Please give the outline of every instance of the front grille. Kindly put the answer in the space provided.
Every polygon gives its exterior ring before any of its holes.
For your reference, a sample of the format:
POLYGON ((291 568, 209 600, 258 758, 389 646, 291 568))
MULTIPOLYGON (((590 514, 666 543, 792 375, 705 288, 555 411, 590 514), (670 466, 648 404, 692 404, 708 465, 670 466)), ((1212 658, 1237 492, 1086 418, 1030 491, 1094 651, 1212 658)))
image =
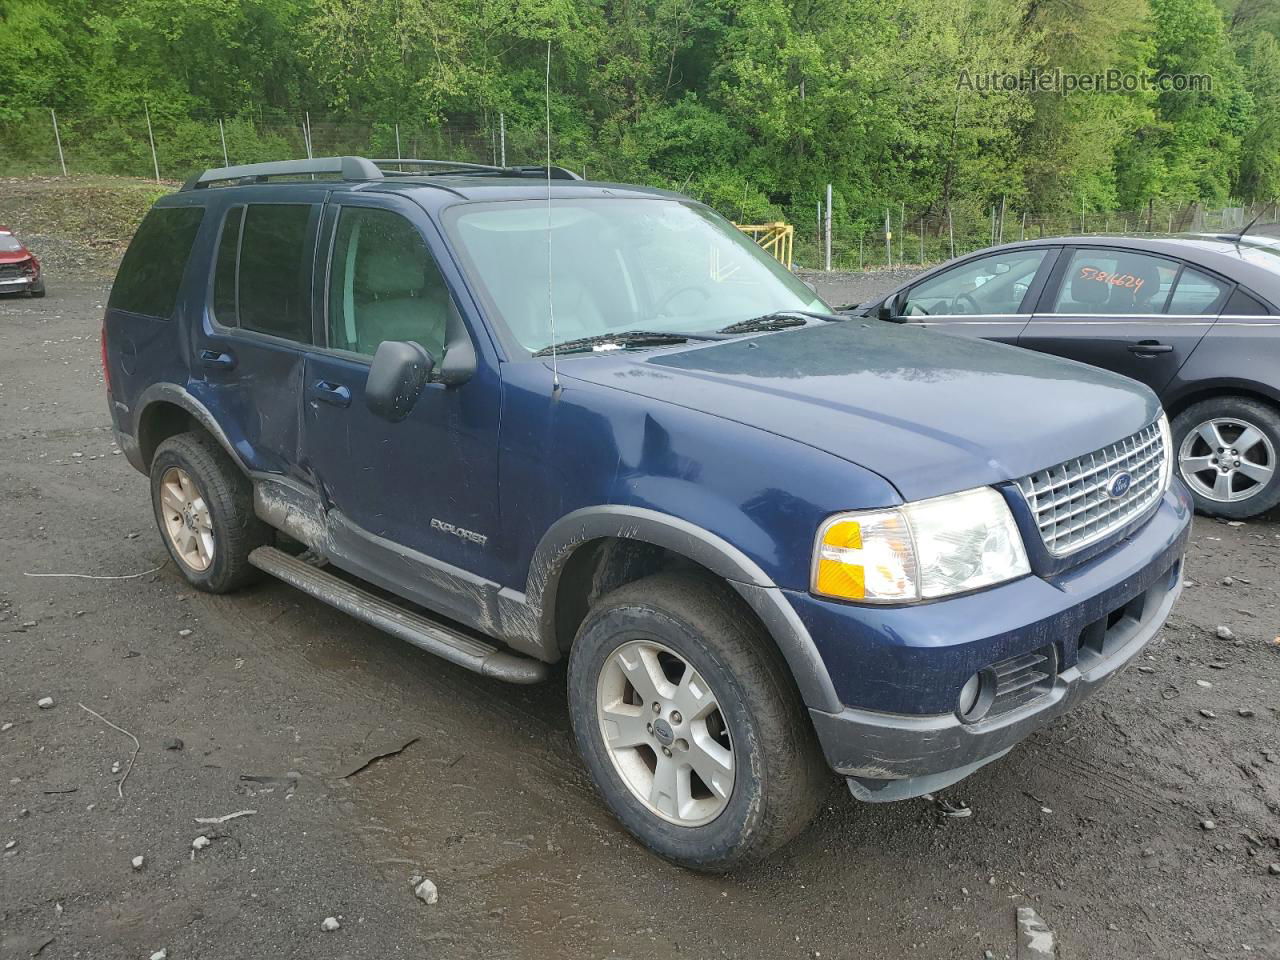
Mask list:
POLYGON ((1141 515, 1153 505, 1163 493, 1168 453, 1160 426, 1157 421, 1128 438, 1089 454, 1034 473, 1017 481, 1048 551, 1056 557, 1066 556, 1099 541, 1141 515), (1128 473, 1132 480, 1127 490, 1114 497, 1111 491, 1113 482, 1120 473, 1128 473))
POLYGON ((1056 677, 1056 654, 1054 646, 1047 646, 1033 652, 1009 658, 992 666, 996 681, 995 696, 985 717, 993 717, 1010 712, 1028 704, 1051 691, 1056 677))
POLYGON ((26 276, 24 264, 16 263, 9 263, 5 264, 0 264, 0 280, 7 279, 17 279, 26 276))

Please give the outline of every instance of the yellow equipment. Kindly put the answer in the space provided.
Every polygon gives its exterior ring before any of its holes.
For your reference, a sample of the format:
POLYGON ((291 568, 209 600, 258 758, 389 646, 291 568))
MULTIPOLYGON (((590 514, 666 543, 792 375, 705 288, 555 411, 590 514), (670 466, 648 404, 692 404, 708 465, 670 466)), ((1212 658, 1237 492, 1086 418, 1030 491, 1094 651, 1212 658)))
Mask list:
POLYGON ((752 225, 734 224, 739 230, 750 235, 754 241, 777 260, 788 268, 792 269, 792 256, 794 233, 794 226, 783 221, 764 224, 752 225))

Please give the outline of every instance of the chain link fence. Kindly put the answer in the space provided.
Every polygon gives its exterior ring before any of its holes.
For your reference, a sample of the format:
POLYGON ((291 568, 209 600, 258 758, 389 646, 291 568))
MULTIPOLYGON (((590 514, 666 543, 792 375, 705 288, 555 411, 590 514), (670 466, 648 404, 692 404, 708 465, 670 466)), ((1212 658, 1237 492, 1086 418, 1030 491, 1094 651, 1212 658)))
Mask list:
MULTIPOLYGON (((435 158, 504 165, 545 163, 546 137, 541 125, 521 125, 496 111, 434 125, 361 120, 302 110, 259 109, 233 118, 186 113, 144 105, 133 115, 66 117, 35 109, 20 120, 0 124, 0 175, 112 174, 178 182, 195 171, 211 167, 313 156, 356 155, 380 158, 435 158)), ((1240 229, 1257 216, 1272 224, 1279 219, 1276 204, 1206 209, 1196 204, 1174 207, 1152 205, 1137 211, 1102 211, 1075 202, 1058 205, 1055 213, 1020 208, 1012 201, 989 202, 961 198, 917 210, 898 202, 867 209, 851 209, 837 197, 831 217, 821 199, 811 205, 796 198, 776 211, 795 226, 794 259, 796 268, 848 270, 928 264, 998 243, 1037 237, 1084 234, 1210 232, 1240 229)), ((594 150, 594 144, 557 140, 553 161, 586 176, 609 180, 627 174, 608 168, 608 150, 594 150)), ((663 184, 706 200, 699 183, 663 184)), ((720 210, 736 221, 751 215, 741 209, 720 210)))

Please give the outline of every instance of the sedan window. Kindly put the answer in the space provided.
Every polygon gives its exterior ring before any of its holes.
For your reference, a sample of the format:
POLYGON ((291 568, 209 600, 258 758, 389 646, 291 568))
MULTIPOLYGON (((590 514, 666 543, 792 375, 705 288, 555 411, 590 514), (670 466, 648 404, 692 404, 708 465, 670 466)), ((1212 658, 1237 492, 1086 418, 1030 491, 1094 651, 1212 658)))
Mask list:
POLYGON ((1171 299, 1165 312, 1175 315, 1190 315, 1217 314, 1215 308, 1226 289, 1224 284, 1190 267, 1184 269, 1178 279, 1171 299))
POLYGON ((1017 314, 1047 251, 1040 249, 1006 252, 969 261, 938 274, 910 289, 901 312, 907 316, 972 315, 1008 315, 1017 314))
POLYGON ((1178 272, 1178 263, 1163 258, 1120 250, 1077 249, 1072 253, 1052 312, 1058 314, 1093 315, 1142 314, 1159 314, 1164 312, 1164 304, 1178 272))

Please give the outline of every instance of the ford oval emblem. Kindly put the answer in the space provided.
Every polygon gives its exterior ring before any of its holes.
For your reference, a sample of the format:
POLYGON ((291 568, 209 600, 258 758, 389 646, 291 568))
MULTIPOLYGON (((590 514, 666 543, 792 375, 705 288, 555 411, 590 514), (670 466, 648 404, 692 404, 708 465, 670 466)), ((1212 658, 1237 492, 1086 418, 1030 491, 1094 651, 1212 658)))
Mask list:
POLYGON ((1110 480, 1107 487, 1107 491, 1110 498, 1114 499, 1118 499, 1124 496, 1130 489, 1132 485, 1133 479, 1131 474, 1127 472, 1121 472, 1114 475, 1110 480))

